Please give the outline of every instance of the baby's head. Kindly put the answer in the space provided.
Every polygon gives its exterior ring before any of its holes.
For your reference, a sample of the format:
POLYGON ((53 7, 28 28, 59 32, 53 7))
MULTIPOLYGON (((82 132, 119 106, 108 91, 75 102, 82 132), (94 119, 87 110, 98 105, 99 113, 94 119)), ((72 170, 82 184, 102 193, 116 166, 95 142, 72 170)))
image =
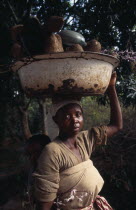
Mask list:
POLYGON ((41 134, 36 134, 38 135, 34 135, 27 140, 27 142, 25 146, 25 152, 28 157, 29 155, 29 157, 31 161, 32 162, 36 162, 40 155, 42 150, 43 150, 44 146, 51 142, 49 137, 47 135, 41 134))

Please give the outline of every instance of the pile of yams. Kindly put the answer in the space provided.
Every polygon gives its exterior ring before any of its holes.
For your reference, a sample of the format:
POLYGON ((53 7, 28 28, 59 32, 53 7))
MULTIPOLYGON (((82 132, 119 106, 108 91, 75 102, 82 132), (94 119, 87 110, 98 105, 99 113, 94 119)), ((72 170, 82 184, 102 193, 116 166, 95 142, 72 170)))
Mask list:
POLYGON ((42 25, 37 18, 34 17, 30 17, 25 20, 23 24, 16 25, 14 26, 10 29, 12 42, 11 53, 11 54, 14 58, 19 59, 22 57, 29 55, 33 55, 49 53, 63 52, 74 51, 82 52, 83 51, 100 52, 101 50, 101 45, 98 41, 94 39, 89 41, 86 44, 84 37, 79 33, 74 31, 68 30, 62 30, 62 28, 64 24, 64 19, 61 17, 55 16, 51 16, 46 22, 46 24, 42 25))

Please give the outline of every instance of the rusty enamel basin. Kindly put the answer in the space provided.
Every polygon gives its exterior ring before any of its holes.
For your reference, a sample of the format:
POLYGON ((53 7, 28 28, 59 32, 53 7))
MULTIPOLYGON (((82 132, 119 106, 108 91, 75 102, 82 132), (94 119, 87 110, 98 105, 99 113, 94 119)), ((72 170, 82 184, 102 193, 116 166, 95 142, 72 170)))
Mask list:
POLYGON ((66 95, 70 95, 85 96, 103 94, 106 90, 108 86, 111 76, 113 70, 118 66, 119 62, 116 58, 112 56, 99 53, 94 53, 86 51, 84 52, 72 52, 54 53, 34 56, 32 60, 26 61, 20 61, 16 62, 12 68, 12 70, 17 72, 19 76, 21 83, 23 89, 28 96, 35 96, 44 95, 47 97, 51 97, 55 94, 66 95))

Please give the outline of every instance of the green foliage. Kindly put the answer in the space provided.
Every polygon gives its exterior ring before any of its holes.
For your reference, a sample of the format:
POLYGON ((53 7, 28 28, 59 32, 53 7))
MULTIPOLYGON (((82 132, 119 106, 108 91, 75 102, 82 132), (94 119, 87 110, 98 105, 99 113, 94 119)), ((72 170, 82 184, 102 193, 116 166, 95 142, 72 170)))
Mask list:
POLYGON ((98 38, 105 50, 106 47, 118 46, 120 50, 124 50, 128 48, 128 45, 131 45, 132 49, 135 50, 135 33, 136 17, 135 10, 136 8, 134 0, 130 0, 126 1, 122 4, 121 0, 109 1, 101 0, 96 1, 94 0, 87 1, 79 0, 73 4, 69 1, 59 0, 45 0, 47 1, 39 0, 29 1, 23 0, 2 0, 0 4, 1 11, 0 16, 0 22, 9 25, 21 22, 24 17, 28 17, 30 14, 37 16, 42 23, 46 23, 47 18, 53 15, 63 16, 66 20, 65 23, 64 28, 69 28, 72 30, 81 32, 85 37, 87 41, 93 38, 98 38))
POLYGON ((39 105, 37 101, 38 100, 33 99, 29 105, 28 109, 29 117, 29 121, 30 129, 32 133, 32 134, 41 133, 42 133, 41 126, 42 126, 41 124, 43 115, 42 117, 39 109, 39 105))
POLYGON ((98 169, 102 175, 105 181, 104 187, 101 193, 106 197, 112 206, 114 208, 118 210, 123 209, 127 209, 134 210, 136 207, 135 199, 136 185, 135 176, 136 178, 136 163, 135 165, 136 157, 135 152, 136 146, 135 142, 136 138, 136 120, 135 122, 136 114, 136 110, 132 107, 127 108, 122 108, 123 114, 124 127, 122 131, 121 131, 115 136, 108 140, 108 145, 98 148, 93 155, 93 161, 95 165, 98 169))
POLYGON ((82 99, 83 110, 84 116, 84 129, 88 129, 92 127, 93 126, 95 126, 101 124, 105 124, 105 125, 109 123, 109 106, 103 106, 98 104, 96 100, 96 97, 92 98, 93 97, 86 97, 82 99))

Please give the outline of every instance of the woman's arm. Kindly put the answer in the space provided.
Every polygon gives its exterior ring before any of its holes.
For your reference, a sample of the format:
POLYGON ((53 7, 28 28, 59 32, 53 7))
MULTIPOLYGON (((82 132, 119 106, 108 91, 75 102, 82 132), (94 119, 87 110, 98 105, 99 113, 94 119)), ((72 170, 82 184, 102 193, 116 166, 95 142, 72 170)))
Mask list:
POLYGON ((107 90, 109 99, 110 101, 111 114, 110 115, 110 122, 108 126, 107 127, 107 137, 110 137, 117 133, 117 132, 123 128, 122 112, 121 109, 120 105, 116 91, 115 85, 116 83, 116 72, 112 72, 114 73, 112 74, 110 82, 107 90))
POLYGON ((11 37, 12 41, 16 42, 18 37, 22 32, 24 28, 24 27, 21 23, 20 25, 16 25, 14 26, 10 29, 11 33, 11 37))
POLYGON ((13 26, 10 31, 11 33, 11 37, 13 44, 11 48, 11 54, 14 58, 19 59, 22 55, 22 49, 21 45, 18 41, 18 38, 21 34, 24 28, 24 26, 22 25, 15 25, 17 26, 13 26))

